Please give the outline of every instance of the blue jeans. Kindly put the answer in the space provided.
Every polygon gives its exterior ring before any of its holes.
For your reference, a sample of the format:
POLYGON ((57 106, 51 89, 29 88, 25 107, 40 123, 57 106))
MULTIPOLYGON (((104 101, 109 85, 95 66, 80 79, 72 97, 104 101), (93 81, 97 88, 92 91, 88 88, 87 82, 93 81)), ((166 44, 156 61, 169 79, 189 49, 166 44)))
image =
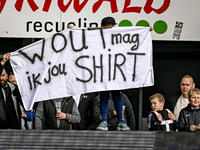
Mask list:
POLYGON ((109 95, 110 97, 109 93, 113 94, 112 95, 112 96, 114 103, 118 118, 118 122, 116 123, 125 123, 124 119, 123 121, 122 118, 122 111, 123 107, 122 100, 121 91, 115 90, 117 91, 104 91, 100 92, 100 111, 102 118, 102 122, 105 121, 107 122, 108 105, 109 95))

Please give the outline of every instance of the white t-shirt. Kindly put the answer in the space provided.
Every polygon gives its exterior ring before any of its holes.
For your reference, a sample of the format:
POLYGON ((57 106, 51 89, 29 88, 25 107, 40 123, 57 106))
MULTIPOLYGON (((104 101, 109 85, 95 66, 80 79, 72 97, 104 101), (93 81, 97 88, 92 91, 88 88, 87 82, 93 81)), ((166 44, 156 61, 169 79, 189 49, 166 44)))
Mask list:
POLYGON ((175 115, 177 122, 178 120, 178 119, 180 112, 183 108, 188 107, 186 106, 190 103, 189 102, 188 98, 183 97, 183 95, 181 95, 178 100, 175 107, 174 111, 174 115, 175 115))
POLYGON ((73 96, 73 98, 75 101, 77 106, 79 106, 80 98, 81 94, 73 96))

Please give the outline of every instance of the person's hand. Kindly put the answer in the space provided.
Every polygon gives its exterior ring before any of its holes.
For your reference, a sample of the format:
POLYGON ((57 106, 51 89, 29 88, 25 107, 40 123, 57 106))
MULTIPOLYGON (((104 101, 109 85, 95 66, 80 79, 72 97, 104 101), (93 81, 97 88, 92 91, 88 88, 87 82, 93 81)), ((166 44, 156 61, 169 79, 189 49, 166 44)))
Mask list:
POLYGON ((58 112, 56 115, 57 120, 66 119, 66 114, 62 112, 58 112))
POLYGON ((156 116, 159 121, 162 121, 163 119, 160 113, 157 115, 157 113, 155 113, 156 116))
POLYGON ((117 115, 117 113, 115 109, 113 112, 114 115, 117 115))
POLYGON ((195 125, 191 125, 189 129, 190 131, 194 131, 196 128, 196 126, 195 125))
POLYGON ((199 130, 200 132, 200 125, 198 126, 196 126, 196 130, 199 130))
POLYGON ((149 26, 150 27, 150 31, 153 31, 153 27, 149 26))
POLYGON ((3 66, 6 62, 7 61, 9 60, 11 54, 9 53, 7 53, 3 55, 3 59, 2 59, 1 63, 3 66))
POLYGON ((22 109, 21 111, 21 116, 22 118, 26 118, 26 114, 22 109))
POLYGON ((176 120, 176 118, 172 112, 170 112, 169 114, 168 112, 168 117, 174 121, 176 120))

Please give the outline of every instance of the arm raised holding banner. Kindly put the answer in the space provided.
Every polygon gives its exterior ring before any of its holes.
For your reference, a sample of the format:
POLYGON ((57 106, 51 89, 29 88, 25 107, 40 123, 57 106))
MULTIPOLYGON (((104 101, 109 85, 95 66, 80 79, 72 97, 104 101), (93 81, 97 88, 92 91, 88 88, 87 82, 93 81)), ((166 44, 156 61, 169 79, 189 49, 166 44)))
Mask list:
POLYGON ((20 106, 23 105, 21 101, 21 97, 17 86, 8 81, 8 72, 7 68, 4 67, 4 64, 8 61, 10 57, 10 53, 7 53, 3 55, 3 59, 1 62, 1 68, 0 73, 1 71, 0 78, 1 82, 0 91, 1 92, 0 95, 1 111, 0 120, 1 124, 0 128, 3 129, 22 129, 21 122, 21 113, 20 106))
POLYGON ((10 53, 7 53, 3 55, 3 58, 0 64, 0 75, 2 73, 4 64, 7 62, 5 61, 8 61, 10 57, 10 53))

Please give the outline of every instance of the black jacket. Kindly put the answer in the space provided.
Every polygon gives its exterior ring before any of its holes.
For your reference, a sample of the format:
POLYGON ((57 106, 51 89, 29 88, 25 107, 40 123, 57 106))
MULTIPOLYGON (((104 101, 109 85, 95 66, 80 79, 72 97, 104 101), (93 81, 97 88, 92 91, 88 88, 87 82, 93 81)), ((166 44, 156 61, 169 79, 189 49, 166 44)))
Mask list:
POLYGON ((9 82, 7 82, 7 88, 4 89, 4 88, 0 86, 0 129, 21 129, 21 115, 20 104, 22 105, 20 94, 18 89, 17 86, 9 82))
POLYGON ((89 93, 85 94, 82 94, 80 100, 80 104, 79 102, 78 108, 81 118, 81 120, 79 124, 77 125, 77 129, 80 130, 84 130, 88 129, 88 127, 92 125, 94 121, 93 116, 93 101, 95 97, 95 94, 93 93, 89 93))
MULTIPOLYGON (((157 119, 155 112, 150 112, 148 118, 148 127, 150 131, 155 131, 157 130, 166 131, 166 125, 162 125, 162 122, 157 119)), ((170 118, 168 116, 168 111, 164 109, 165 110, 159 111, 156 112, 159 113, 160 113, 163 119, 163 121, 166 120, 170 120, 170 118)), ((175 122, 169 125, 170 129, 170 131, 175 131, 176 129, 177 123, 178 122, 174 121, 175 122)))
POLYGON ((180 113, 178 121, 178 130, 181 131, 189 131, 189 127, 192 125, 194 125, 199 126, 200 122, 200 108, 198 109, 193 109, 192 111, 191 107, 190 102, 187 107, 183 108, 180 113))
POLYGON ((3 66, 0 62, 0 76, 2 74, 3 68, 3 66))
MULTIPOLYGON (((173 113, 175 108, 175 107, 178 100, 182 93, 180 92, 182 91, 177 91, 179 92, 176 92, 174 96, 169 100, 166 102, 166 108, 172 111, 173 113)), ((178 118, 177 117, 177 119, 178 119, 178 118)))

